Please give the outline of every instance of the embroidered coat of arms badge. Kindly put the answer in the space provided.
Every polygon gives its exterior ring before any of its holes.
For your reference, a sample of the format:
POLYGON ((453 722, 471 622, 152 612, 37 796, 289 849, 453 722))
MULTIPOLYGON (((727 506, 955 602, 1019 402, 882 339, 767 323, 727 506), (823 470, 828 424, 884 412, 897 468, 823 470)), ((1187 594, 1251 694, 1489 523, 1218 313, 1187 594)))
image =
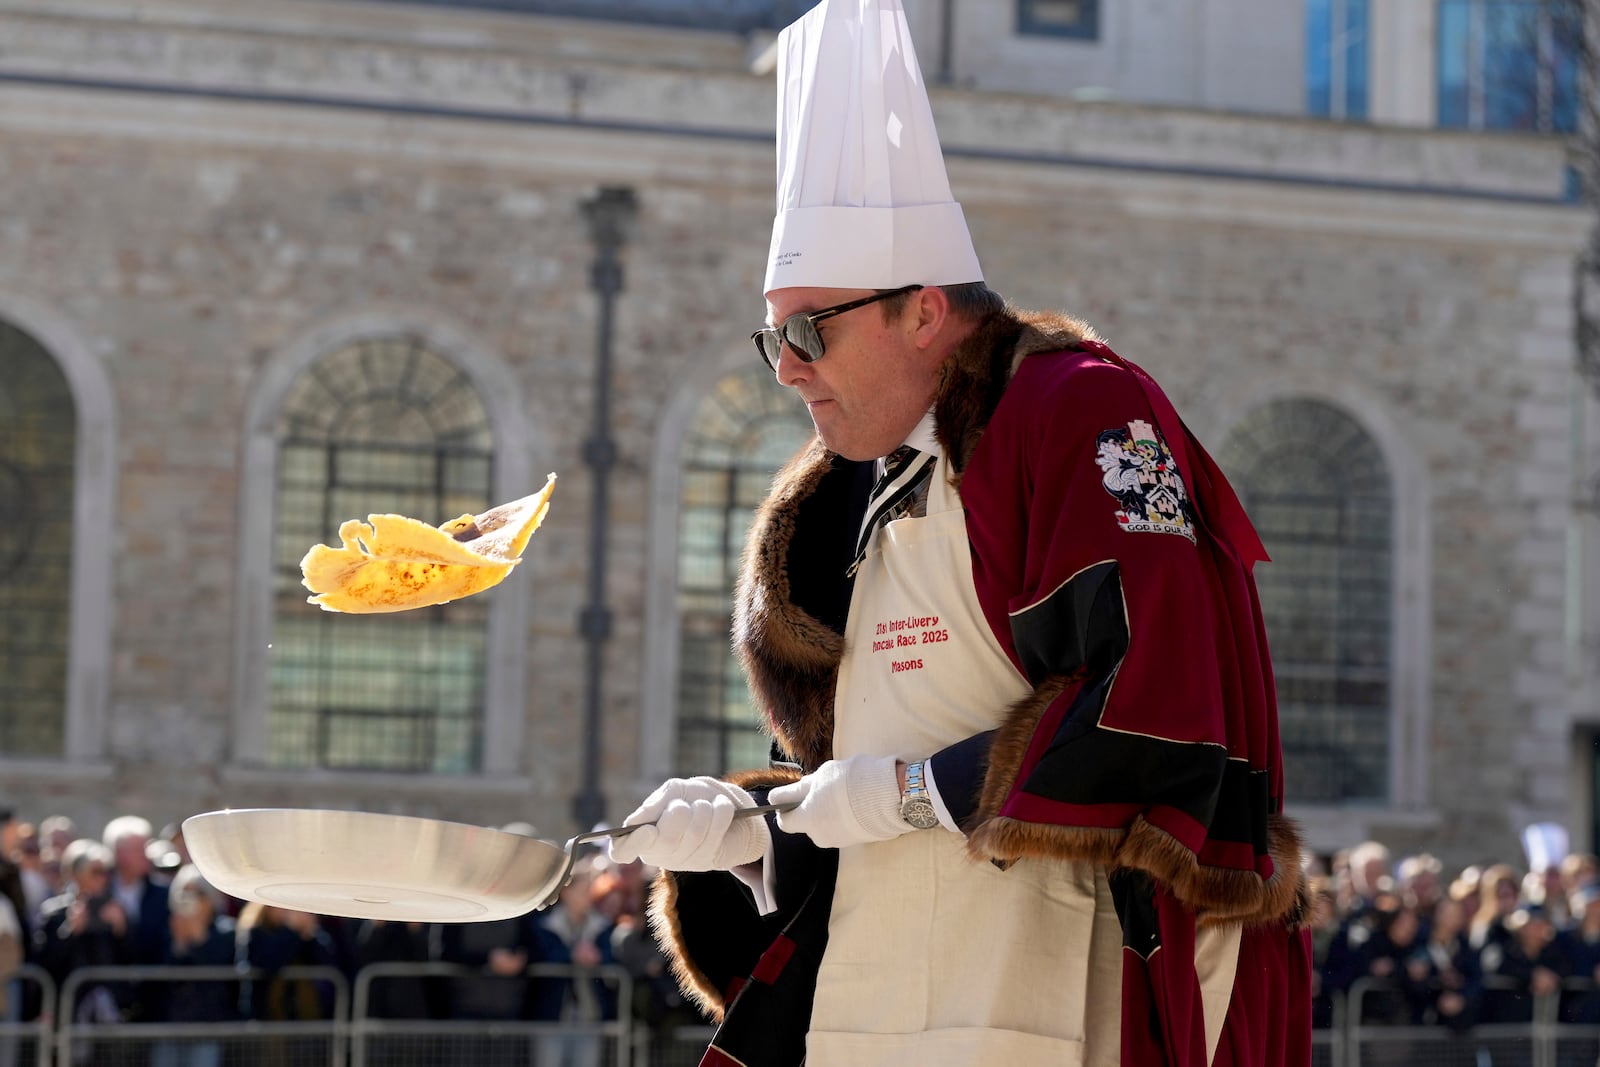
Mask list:
POLYGON ((1151 423, 1137 419, 1124 426, 1101 431, 1098 436, 1095 462, 1103 470, 1102 485, 1121 507, 1114 516, 1123 531, 1177 534, 1196 541, 1189 497, 1168 445, 1151 423))

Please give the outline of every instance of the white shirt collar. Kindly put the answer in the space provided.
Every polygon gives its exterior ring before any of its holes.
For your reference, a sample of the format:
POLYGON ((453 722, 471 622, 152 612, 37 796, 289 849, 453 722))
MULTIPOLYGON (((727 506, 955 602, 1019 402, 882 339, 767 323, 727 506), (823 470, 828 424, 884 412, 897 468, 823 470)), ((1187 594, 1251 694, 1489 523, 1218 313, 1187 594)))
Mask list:
POLYGON ((935 431, 934 412, 930 409, 912 430, 903 443, 919 451, 937 456, 942 454, 935 431))
MULTIPOLYGON (((902 446, 910 446, 918 451, 933 455, 937 458, 943 455, 935 431, 934 413, 930 408, 902 443, 902 446)), ((887 457, 881 457, 874 462, 878 477, 882 477, 886 469, 887 457)))

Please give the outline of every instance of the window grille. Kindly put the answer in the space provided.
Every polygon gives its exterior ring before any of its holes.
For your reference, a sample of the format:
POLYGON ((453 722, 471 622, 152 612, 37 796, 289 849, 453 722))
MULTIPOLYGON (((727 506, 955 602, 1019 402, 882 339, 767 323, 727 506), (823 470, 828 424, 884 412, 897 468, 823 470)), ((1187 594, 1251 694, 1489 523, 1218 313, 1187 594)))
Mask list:
POLYGON ((63 754, 67 680, 72 529, 75 486, 76 407, 65 375, 52 356, 31 335, 0 321, 0 754, 17 757, 59 757, 63 754))
POLYGON ((270 650, 269 764, 280 766, 465 774, 480 768, 486 670, 487 600, 482 596, 410 612, 372 615, 334 614, 307 603, 299 564, 314 543, 336 544, 339 523, 377 513, 400 513, 435 524, 492 506, 493 441, 483 400, 463 371, 409 337, 390 337, 354 343, 311 366, 292 385, 280 417, 274 567, 274 634, 270 650))
POLYGON ((1232 431, 1217 456, 1237 490, 1274 561, 1256 569, 1276 680, 1287 791, 1296 802, 1329 803, 1384 800, 1388 795, 1391 668, 1392 492, 1386 465, 1375 443, 1353 419, 1323 402, 1295 398, 1257 408, 1232 431))
POLYGON ((743 675, 730 647, 732 596, 746 534, 755 510, 768 491, 773 474, 814 435, 812 423, 788 390, 778 388, 765 368, 756 367, 724 377, 699 408, 685 446, 680 521, 678 588, 680 640, 677 716, 677 774, 712 774, 767 765, 770 743, 758 725, 743 675))

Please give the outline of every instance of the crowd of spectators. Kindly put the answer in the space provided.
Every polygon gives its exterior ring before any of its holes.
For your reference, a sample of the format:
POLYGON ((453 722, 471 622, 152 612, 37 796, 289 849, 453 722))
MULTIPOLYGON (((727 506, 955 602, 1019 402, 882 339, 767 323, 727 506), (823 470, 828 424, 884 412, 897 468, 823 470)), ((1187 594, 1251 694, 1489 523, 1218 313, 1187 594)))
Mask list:
MULTIPOLYGON (((467 969, 451 976, 398 976, 373 982, 368 1016, 397 1019, 598 1021, 615 1018, 619 999, 613 984, 528 973, 529 964, 621 965, 632 978, 634 1011, 642 1023, 660 1029, 703 1021, 680 999, 644 917, 647 872, 638 865, 614 866, 600 853, 582 857, 557 906, 499 922, 432 925, 343 919, 242 902, 220 895, 187 860, 179 826, 156 833, 143 818, 122 815, 90 838, 61 815, 26 824, 0 809, 0 979, 25 960, 44 968, 59 987, 78 968, 125 965, 240 966, 263 978, 237 982, 110 982, 82 985, 74 1004, 61 1006, 83 1021, 315 1020, 331 1016, 331 986, 313 979, 274 977, 291 965, 337 968, 349 977, 372 963, 454 963, 467 969)), ((1382 844, 1369 842, 1312 863, 1315 1025, 1332 1026, 1335 998, 1343 996, 1364 1025, 1436 1025, 1464 1030, 1478 1024, 1530 1022, 1537 997, 1558 995, 1560 1020, 1600 1025, 1600 859, 1576 852, 1542 870, 1526 872, 1501 862, 1447 872, 1436 858, 1421 853, 1396 860, 1382 844)), ((542 1038, 536 1063, 585 1067, 599 1054, 593 1034, 559 1033, 542 1038)), ((201 1046, 156 1046, 150 1067, 217 1067, 201 1046)), ((30 987, 0 980, 0 1019, 29 1019, 30 987)), ((493 1064, 496 1051, 485 1045, 471 1061, 493 1064)), ((524 823, 506 829, 532 834, 524 823)))
POLYGON ((1368 842, 1318 863, 1311 878, 1317 1026, 1331 1026, 1335 995, 1350 996, 1359 981, 1368 980, 1349 1003, 1363 1025, 1436 1025, 1464 1030, 1478 1024, 1531 1022, 1538 997, 1558 996, 1560 1021, 1600 1024, 1600 863, 1594 855, 1573 853, 1543 869, 1525 872, 1504 862, 1471 866, 1449 873, 1436 858, 1422 853, 1395 860, 1382 844, 1368 842))
MULTIPOLYGON (((621 965, 631 977, 633 1010, 641 1023, 660 1029, 703 1021, 679 996, 644 918, 648 873, 638 865, 617 866, 599 852, 582 856, 557 905, 516 919, 483 923, 430 925, 336 918, 235 900, 218 893, 189 862, 178 825, 157 832, 140 816, 118 816, 91 838, 61 815, 26 824, 0 809, 0 1019, 29 1019, 38 1011, 36 986, 6 978, 20 961, 32 962, 47 971, 59 989, 78 968, 114 966, 218 966, 249 969, 248 981, 81 981, 73 1004, 59 1007, 85 1022, 305 1021, 331 1018, 333 985, 284 968, 311 966, 336 968, 349 977, 373 963, 448 963, 462 965, 464 973, 441 976, 402 975, 373 980, 367 1015, 374 1018, 593 1022, 617 1017, 617 983, 541 973, 533 964, 621 965), (8 967, 6 915, 14 944, 8 967)), ((557 1067, 585 1067, 600 1061, 596 1035, 569 1031, 539 1037, 535 1063, 557 1067)), ((218 1067, 220 1048, 193 1043, 154 1046, 149 1067, 218 1067)), ((489 1041, 469 1061, 492 1065, 500 1055, 489 1041)), ((526 823, 505 828, 532 835, 526 823)))

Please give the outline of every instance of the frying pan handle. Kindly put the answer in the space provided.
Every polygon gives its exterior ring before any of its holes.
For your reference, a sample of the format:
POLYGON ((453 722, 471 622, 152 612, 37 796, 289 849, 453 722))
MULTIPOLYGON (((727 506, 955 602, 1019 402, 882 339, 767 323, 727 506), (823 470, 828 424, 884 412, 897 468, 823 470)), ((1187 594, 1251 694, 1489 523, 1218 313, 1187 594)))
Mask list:
MULTIPOLYGON (((623 837, 644 826, 653 826, 655 822, 650 822, 595 830, 577 835, 572 840, 570 844, 576 846, 599 840, 623 837)), ((766 804, 739 808, 734 811, 734 818, 745 818, 772 812, 787 812, 798 806, 798 801, 785 804, 766 804)))
MULTIPOLYGON (((559 897, 560 890, 568 883, 577 859, 579 846, 600 840, 622 837, 654 822, 594 830, 578 834, 568 841, 566 848, 566 866, 545 899, 534 906, 536 911, 552 905, 559 897)), ((735 818, 747 818, 771 812, 785 812, 797 808, 798 802, 783 804, 765 804, 736 809, 735 818)))

